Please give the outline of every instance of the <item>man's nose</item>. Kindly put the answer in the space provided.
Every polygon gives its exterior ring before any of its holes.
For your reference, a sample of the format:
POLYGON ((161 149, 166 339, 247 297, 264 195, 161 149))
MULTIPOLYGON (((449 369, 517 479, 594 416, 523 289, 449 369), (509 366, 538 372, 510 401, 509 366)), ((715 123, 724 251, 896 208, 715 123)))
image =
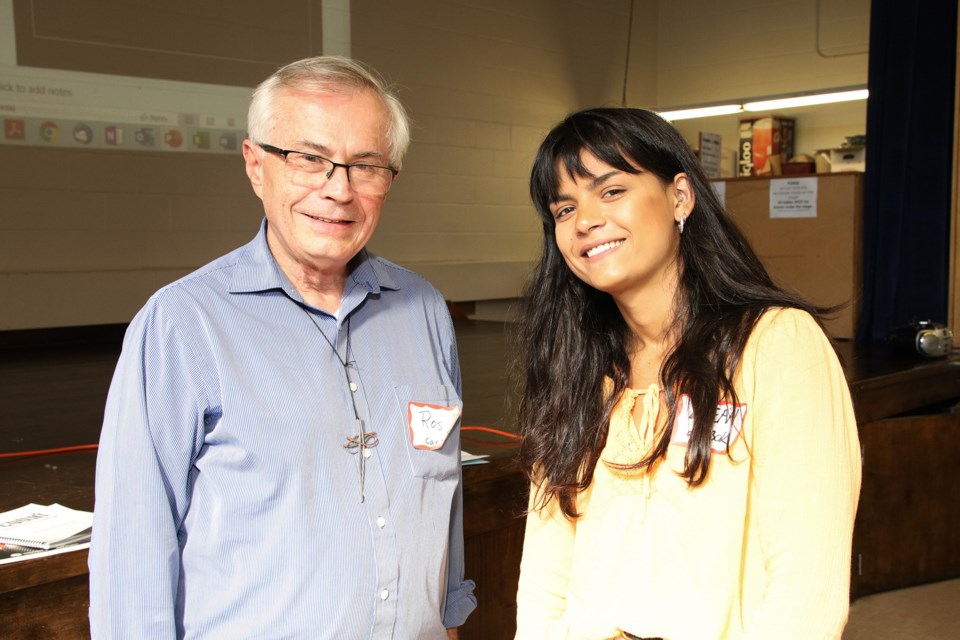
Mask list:
POLYGON ((334 165, 330 171, 326 173, 326 176, 322 186, 322 190, 325 196, 340 200, 348 200, 352 198, 354 194, 349 179, 348 167, 343 165, 334 165))

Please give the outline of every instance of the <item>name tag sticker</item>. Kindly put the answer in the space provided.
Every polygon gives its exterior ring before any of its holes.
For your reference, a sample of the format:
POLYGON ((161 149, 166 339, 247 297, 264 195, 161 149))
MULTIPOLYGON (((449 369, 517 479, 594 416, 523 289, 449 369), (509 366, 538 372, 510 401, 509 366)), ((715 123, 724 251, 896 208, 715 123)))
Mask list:
POLYGON ((425 403, 408 402, 408 423, 411 442, 414 448, 424 450, 437 450, 441 448, 461 415, 461 409, 459 405, 449 406, 444 406, 425 403))
MULTIPOLYGON (((746 404, 735 404, 728 402, 722 402, 718 405, 711 436, 711 452, 725 453, 740 433, 747 408, 746 404)), ((694 424, 694 420, 692 404, 688 395, 682 394, 680 398, 680 406, 678 410, 671 443, 685 446, 689 444, 694 424)))

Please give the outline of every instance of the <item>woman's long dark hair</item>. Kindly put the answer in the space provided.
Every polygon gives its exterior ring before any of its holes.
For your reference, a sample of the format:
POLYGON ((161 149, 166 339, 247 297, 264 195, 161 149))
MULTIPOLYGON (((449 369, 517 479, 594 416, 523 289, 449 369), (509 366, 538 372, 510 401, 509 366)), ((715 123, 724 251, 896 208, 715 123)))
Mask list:
MULTIPOLYGON (((683 476, 692 487, 701 484, 709 471, 712 429, 719 399, 737 401, 732 381, 746 342, 758 318, 770 307, 795 307, 809 312, 818 322, 825 311, 777 286, 717 198, 692 150, 675 128, 653 112, 638 109, 600 108, 574 113, 554 128, 540 146, 531 175, 530 194, 542 220, 544 236, 543 251, 526 287, 519 331, 518 367, 524 376, 518 417, 522 436, 521 461, 527 475, 540 485, 536 507, 555 497, 566 516, 577 517, 576 494, 588 487, 606 440, 611 412, 628 383, 630 372, 629 349, 634 339, 612 297, 585 284, 568 269, 555 240, 555 222, 549 207, 556 197, 562 175, 589 177, 580 157, 585 150, 616 169, 636 174, 638 165, 670 184, 678 173, 686 173, 695 195, 695 206, 686 221, 680 244, 680 280, 674 304, 673 335, 678 336, 659 373, 669 412, 667 425, 675 423, 677 392, 689 395, 695 422, 686 453, 683 476), (613 382, 612 393, 603 387, 608 376, 613 382)), ((635 466, 644 467, 666 455, 672 430, 665 429, 649 454, 635 466)))

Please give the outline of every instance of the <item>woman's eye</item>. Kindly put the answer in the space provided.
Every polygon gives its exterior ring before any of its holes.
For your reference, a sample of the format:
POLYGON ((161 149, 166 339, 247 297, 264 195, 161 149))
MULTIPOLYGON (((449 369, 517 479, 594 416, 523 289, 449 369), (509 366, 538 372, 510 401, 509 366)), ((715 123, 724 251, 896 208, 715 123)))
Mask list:
POLYGON ((569 214, 574 210, 572 206, 566 206, 568 207, 563 207, 557 210, 554 214, 555 219, 559 220, 569 214))
POLYGON ((622 188, 612 188, 604 191, 603 196, 608 198, 611 197, 615 197, 623 193, 626 190, 622 188))

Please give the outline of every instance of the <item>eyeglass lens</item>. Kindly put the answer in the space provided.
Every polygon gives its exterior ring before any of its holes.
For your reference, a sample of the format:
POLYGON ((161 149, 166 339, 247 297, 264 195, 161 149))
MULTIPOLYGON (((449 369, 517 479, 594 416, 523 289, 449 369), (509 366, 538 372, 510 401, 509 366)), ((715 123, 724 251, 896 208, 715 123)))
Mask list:
POLYGON ((286 162, 294 171, 294 181, 302 186, 311 186, 323 183, 332 178, 334 173, 339 169, 347 171, 347 178, 352 188, 359 193, 372 194, 382 194, 387 192, 392 184, 394 175, 392 171, 388 168, 364 164, 355 164, 347 166, 340 164, 335 164, 330 160, 318 156, 292 151, 287 154, 286 162))

